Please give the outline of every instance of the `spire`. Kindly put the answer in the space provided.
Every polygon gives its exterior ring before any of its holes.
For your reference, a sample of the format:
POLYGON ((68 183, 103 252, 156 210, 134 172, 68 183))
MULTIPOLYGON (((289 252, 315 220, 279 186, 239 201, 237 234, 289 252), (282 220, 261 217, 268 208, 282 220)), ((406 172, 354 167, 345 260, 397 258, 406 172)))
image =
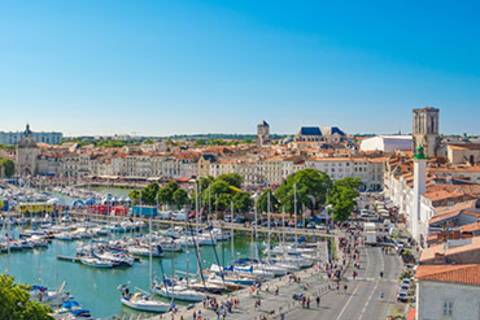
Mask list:
POLYGON ((30 136, 32 132, 30 128, 30 126, 27 122, 26 126, 25 133, 24 131, 25 136, 30 136))

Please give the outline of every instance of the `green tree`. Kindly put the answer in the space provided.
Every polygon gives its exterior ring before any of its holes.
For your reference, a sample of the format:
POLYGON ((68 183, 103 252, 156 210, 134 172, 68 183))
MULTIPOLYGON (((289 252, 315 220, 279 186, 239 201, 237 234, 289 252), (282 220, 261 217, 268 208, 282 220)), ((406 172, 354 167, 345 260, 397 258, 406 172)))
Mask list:
POLYGON ((209 176, 205 177, 201 177, 197 180, 199 191, 204 192, 207 190, 211 183, 215 182, 214 181, 213 177, 209 176))
POLYGON ((13 161, 9 159, 0 159, 0 167, 2 167, 5 175, 7 178, 11 178, 15 173, 15 165, 13 161))
POLYGON ((172 197, 173 202, 177 207, 179 209, 183 207, 188 204, 190 200, 188 194, 186 190, 179 188, 173 192, 172 197))
POLYGON ((139 204, 141 197, 141 191, 139 190, 131 190, 128 195, 130 199, 131 199, 133 204, 139 204))
POLYGON ((362 183, 360 178, 356 177, 345 177, 347 178, 340 179, 336 181, 335 181, 334 185, 348 187, 357 190, 359 189, 362 183))
POLYGON ((217 177, 216 180, 217 181, 224 181, 229 185, 240 189, 243 182, 243 177, 238 174, 234 173, 230 173, 228 174, 223 174, 217 177))
POLYGON ((290 212, 294 211, 294 206, 295 190, 296 188, 297 208, 297 212, 302 214, 303 208, 309 208, 313 210, 317 209, 325 204, 327 194, 332 185, 332 182, 327 174, 311 168, 302 170, 290 175, 278 188, 275 193, 275 197, 279 200, 281 206, 284 206, 286 211, 290 212))
POLYGON ((230 185, 226 182, 222 180, 216 180, 210 185, 209 189, 205 194, 209 193, 211 196, 212 197, 218 196, 218 195, 226 193, 228 194, 232 192, 231 188, 230 190, 230 185))
POLYGON ((6 275, 0 275, 0 319, 5 320, 53 320, 53 317, 49 316, 50 309, 46 306, 30 300, 30 296, 26 287, 15 283, 13 277, 6 275))
POLYGON ((229 211, 231 206, 232 199, 232 195, 228 193, 220 193, 222 194, 218 194, 214 201, 215 208, 220 211, 229 211))
POLYGON ((147 186, 141 191, 141 196, 142 204, 151 205, 155 205, 156 203, 157 194, 159 191, 159 185, 156 183, 152 183, 147 186))
POLYGON ((354 178, 345 178, 336 181, 328 194, 327 203, 332 206, 332 217, 334 221, 345 221, 350 217, 353 210, 357 204, 356 199, 359 195, 358 189, 361 183, 360 179, 354 178))
POLYGON ((270 206, 271 212, 275 212, 279 210, 280 204, 278 200, 273 192, 270 188, 266 188, 260 195, 257 200, 257 210, 260 212, 267 212, 268 210, 268 195, 270 191, 270 206))
POLYGON ((164 185, 161 189, 158 190, 157 195, 157 200, 159 204, 166 205, 170 205, 174 203, 173 194, 179 189, 178 184, 174 181, 169 181, 168 183, 164 185))
POLYGON ((233 195, 232 199, 234 207, 234 210, 241 213, 245 213, 249 211, 252 207, 252 199, 249 193, 241 191, 242 192, 237 192, 233 195))

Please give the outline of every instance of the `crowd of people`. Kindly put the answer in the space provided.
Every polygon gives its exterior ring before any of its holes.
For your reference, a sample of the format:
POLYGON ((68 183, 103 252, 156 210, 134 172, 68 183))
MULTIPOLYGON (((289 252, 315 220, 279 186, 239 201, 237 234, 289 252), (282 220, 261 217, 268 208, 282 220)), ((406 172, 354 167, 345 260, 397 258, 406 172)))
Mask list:
MULTIPOLYGON (((348 294, 348 283, 344 279, 347 268, 351 267, 354 281, 358 276, 361 267, 360 258, 360 248, 363 244, 363 238, 361 233, 361 229, 354 226, 345 226, 346 236, 339 239, 337 259, 336 261, 331 260, 323 263, 317 263, 311 271, 313 275, 319 275, 325 273, 329 281, 327 288, 331 291, 348 294)), ((304 291, 304 293, 297 297, 293 297, 294 302, 287 303, 288 307, 282 306, 276 313, 271 310, 262 310, 262 298, 260 293, 272 294, 278 296, 281 290, 277 284, 275 287, 266 286, 259 283, 249 288, 250 297, 253 298, 254 309, 263 313, 251 319, 262 320, 276 319, 285 320, 289 307, 297 305, 305 309, 311 309, 313 302, 319 310, 321 307, 322 296, 318 289, 316 293, 309 293, 311 288, 309 282, 304 280, 297 274, 289 274, 287 280, 287 284, 300 284, 304 291)), ((210 310, 214 312, 217 320, 226 319, 228 315, 240 310, 240 298, 236 296, 230 297, 220 302, 218 298, 209 296, 203 302, 203 310, 210 310)), ((193 312, 193 316, 192 320, 205 320, 202 310, 198 309, 193 312)), ((183 317, 178 320, 184 320, 183 317)))

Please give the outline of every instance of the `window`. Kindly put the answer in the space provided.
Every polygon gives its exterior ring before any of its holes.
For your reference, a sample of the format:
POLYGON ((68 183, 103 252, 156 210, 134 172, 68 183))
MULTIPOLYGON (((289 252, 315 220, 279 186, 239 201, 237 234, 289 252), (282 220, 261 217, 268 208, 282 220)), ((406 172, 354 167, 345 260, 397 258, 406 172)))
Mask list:
POLYGON ((452 316, 453 314, 453 301, 449 301, 445 300, 443 304, 443 315, 446 316, 452 316))

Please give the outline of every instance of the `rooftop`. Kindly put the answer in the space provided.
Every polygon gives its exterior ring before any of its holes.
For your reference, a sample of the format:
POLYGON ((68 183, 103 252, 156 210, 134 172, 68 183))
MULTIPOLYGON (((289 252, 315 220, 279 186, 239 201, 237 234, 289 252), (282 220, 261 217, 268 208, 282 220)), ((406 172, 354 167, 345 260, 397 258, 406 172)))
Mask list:
POLYGON ((480 237, 474 237, 470 238, 468 244, 458 246, 450 247, 445 243, 432 246, 427 248, 422 251, 420 259, 420 263, 428 263, 433 260, 438 256, 444 256, 446 257, 461 253, 469 252, 478 251, 480 250, 480 237))
POLYGON ((319 127, 301 127, 300 132, 301 135, 314 136, 321 136, 322 134, 322 133, 319 127))
POLYGON ((451 283, 475 286, 480 286, 480 264, 468 264, 466 265, 419 265, 416 271, 416 276, 417 280, 451 283))

